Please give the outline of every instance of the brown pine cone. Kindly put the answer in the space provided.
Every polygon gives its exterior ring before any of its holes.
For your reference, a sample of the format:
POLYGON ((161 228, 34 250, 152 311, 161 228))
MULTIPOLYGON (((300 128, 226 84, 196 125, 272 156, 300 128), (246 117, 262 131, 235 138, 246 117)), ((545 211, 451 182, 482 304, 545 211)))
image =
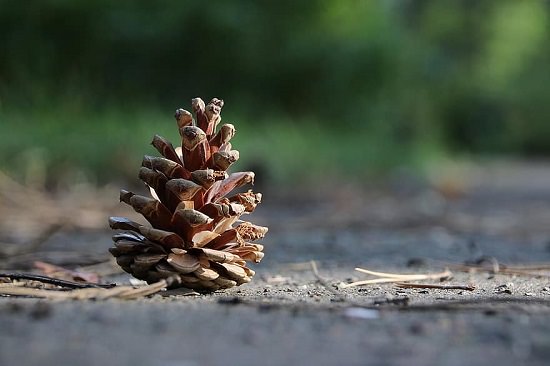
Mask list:
POLYGON ((260 202, 262 195, 251 191, 229 195, 234 189, 253 182, 254 172, 239 172, 228 175, 226 171, 239 157, 239 152, 232 149, 230 140, 236 132, 232 124, 224 124, 215 132, 221 120, 222 100, 214 98, 207 105, 198 97, 192 100, 194 119, 189 111, 177 109, 175 116, 181 138, 181 147, 175 148, 169 141, 157 135, 153 139, 152 144, 164 157, 145 156, 138 177, 150 187, 152 198, 121 190, 120 200, 133 207, 135 211, 143 215, 150 225, 143 225, 125 218, 111 217, 109 222, 112 229, 122 230, 113 236, 114 246, 109 249, 119 265, 127 272, 150 283, 165 278, 172 278, 171 282, 175 287, 180 286, 205 291, 212 291, 231 287, 249 282, 254 274, 253 270, 247 267, 247 261, 259 262, 263 256, 263 245, 250 243, 264 237, 268 229, 239 219, 242 215, 252 212, 260 202))

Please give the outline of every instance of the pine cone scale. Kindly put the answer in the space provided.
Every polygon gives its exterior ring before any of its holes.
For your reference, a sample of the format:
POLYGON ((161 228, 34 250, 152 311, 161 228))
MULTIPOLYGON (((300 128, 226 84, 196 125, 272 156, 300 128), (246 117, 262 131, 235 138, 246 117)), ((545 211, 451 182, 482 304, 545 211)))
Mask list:
POLYGON ((162 155, 167 159, 171 160, 177 163, 182 164, 182 163, 172 144, 164 138, 158 135, 155 135, 151 143, 157 150, 162 155))

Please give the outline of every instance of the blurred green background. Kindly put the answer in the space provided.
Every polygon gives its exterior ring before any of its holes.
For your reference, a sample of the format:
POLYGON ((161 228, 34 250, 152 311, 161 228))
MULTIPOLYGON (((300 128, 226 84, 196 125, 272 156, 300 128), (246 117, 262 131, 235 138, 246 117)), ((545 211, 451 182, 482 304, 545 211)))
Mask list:
POLYGON ((544 157, 550 155, 550 1, 478 1, 353 1, 331 0, 289 1, 148 1, 0 0, 0 168, 26 183, 54 188, 80 179, 99 184, 115 181, 134 181, 143 154, 154 152, 148 144, 156 132, 175 142, 179 141, 172 112, 179 107, 189 109, 191 97, 201 96, 205 101, 215 96, 225 99, 224 121, 234 123, 238 131, 233 145, 242 152, 238 168, 257 170, 272 182, 300 181, 327 176, 360 179, 405 166, 421 171, 425 165, 450 157, 467 159, 482 156, 544 157))

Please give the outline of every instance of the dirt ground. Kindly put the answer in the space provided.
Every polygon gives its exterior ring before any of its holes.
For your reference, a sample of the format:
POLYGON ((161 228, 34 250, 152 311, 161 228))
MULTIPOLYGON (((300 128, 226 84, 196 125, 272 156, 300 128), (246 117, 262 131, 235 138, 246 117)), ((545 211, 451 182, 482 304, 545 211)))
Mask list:
MULTIPOLYGON (((264 241, 266 255, 262 263, 254 267, 257 273, 251 283, 230 290, 197 296, 187 296, 171 291, 134 301, 54 301, 25 298, 0 297, 0 365, 157 365, 161 366, 230 365, 367 365, 546 365, 550 356, 550 271, 515 275, 502 273, 513 264, 550 264, 550 164, 505 163, 479 167, 462 179, 436 178, 428 184, 397 174, 384 189, 351 186, 331 191, 321 187, 313 188, 308 195, 281 195, 264 188, 264 203, 255 213, 254 222, 271 227, 264 241), (345 288, 341 284, 369 277, 354 270, 355 266, 383 272, 414 273, 438 272, 449 266, 454 278, 440 284, 463 286, 472 285, 474 289, 399 288, 392 283, 345 288), (477 263, 490 269, 466 273, 457 265, 477 263), (315 261, 318 273, 314 273, 311 261, 315 261)), ((33 255, 48 262, 65 265, 106 259, 112 233, 104 230, 74 229, 57 231, 33 255)), ((27 256, 0 258, 0 268, 28 270, 27 256)), ((125 275, 112 275, 104 280, 124 283, 130 279, 125 275)))

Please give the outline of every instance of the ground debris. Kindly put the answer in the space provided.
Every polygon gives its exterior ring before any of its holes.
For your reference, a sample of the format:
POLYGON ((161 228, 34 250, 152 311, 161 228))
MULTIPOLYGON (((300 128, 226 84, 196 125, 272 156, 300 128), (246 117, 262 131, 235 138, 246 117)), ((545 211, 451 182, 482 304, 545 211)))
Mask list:
POLYGON ((52 285, 64 288, 76 289, 81 288, 109 288, 114 287, 114 284, 102 284, 87 282, 76 282, 58 278, 56 277, 47 276, 31 273, 0 273, 0 279, 9 284, 11 284, 13 280, 20 281, 28 281, 20 283, 20 285, 28 285, 34 282, 52 285))
POLYGON ((518 276, 535 277, 550 277, 550 263, 522 264, 506 264, 500 263, 495 257, 483 257, 472 262, 468 261, 462 264, 456 264, 448 263, 446 265, 456 271, 459 271, 471 273, 481 273, 502 274, 518 276))
POLYGON ((395 286, 402 288, 410 288, 431 289, 454 290, 460 290, 473 291, 477 288, 472 284, 464 285, 454 285, 432 284, 428 284, 406 283, 396 283, 395 286))
POLYGON ((378 272, 373 271, 361 268, 355 268, 356 271, 367 274, 378 278, 368 280, 364 280, 341 284, 340 287, 343 288, 366 285, 384 283, 401 283, 409 281, 414 281, 430 279, 441 280, 446 280, 452 278, 452 274, 447 268, 444 272, 425 274, 402 274, 378 272))
POLYGON ((498 294, 513 294, 514 284, 510 282, 510 283, 505 284, 495 287, 494 292, 498 294))
POLYGON ((272 285, 280 285, 289 283, 291 279, 290 277, 283 276, 276 274, 278 275, 271 276, 264 278, 264 281, 269 284, 272 285))
POLYGON ((34 266, 46 275, 51 277, 60 279, 73 281, 93 283, 95 284, 99 283, 100 278, 98 274, 96 273, 79 270, 73 270, 63 267, 40 261, 35 261, 34 266))
POLYGON ((405 307, 409 305, 410 298, 405 296, 403 297, 388 297, 383 299, 377 300, 376 299, 373 303, 374 306, 387 305, 394 305, 402 307, 405 307))
POLYGON ((0 288, 0 296, 29 297, 65 300, 101 300, 110 298, 125 299, 135 299, 154 294, 167 288, 174 280, 170 278, 161 280, 155 283, 138 287, 130 286, 101 285, 90 283, 80 283, 61 280, 45 276, 30 274, 0 274, 0 277, 13 279, 15 282, 4 282, 0 288))
POLYGON ((234 296, 232 297, 223 297, 218 299, 217 302, 218 304, 229 305, 235 305, 244 304, 245 302, 245 300, 243 298, 234 296))

